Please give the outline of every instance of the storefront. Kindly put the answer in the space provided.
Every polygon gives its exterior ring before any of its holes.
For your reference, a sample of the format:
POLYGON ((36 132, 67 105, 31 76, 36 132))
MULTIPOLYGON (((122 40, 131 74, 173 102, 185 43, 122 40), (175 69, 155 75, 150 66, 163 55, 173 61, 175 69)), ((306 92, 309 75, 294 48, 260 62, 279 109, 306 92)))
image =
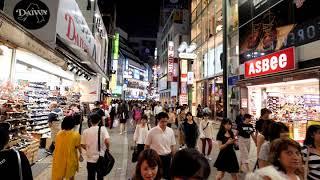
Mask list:
POLYGON ((51 143, 50 129, 48 123, 49 104, 54 101, 58 103, 62 109, 66 111, 71 104, 80 104, 80 99, 90 96, 89 101, 99 100, 101 89, 101 76, 105 76, 101 68, 96 62, 100 62, 100 50, 101 46, 95 44, 95 39, 90 36, 90 42, 85 41, 85 36, 88 37, 88 34, 80 34, 81 30, 86 28, 90 31, 86 23, 80 25, 73 22, 74 15, 81 19, 81 23, 85 22, 80 10, 75 1, 69 1, 65 3, 61 0, 59 9, 58 1, 52 1, 45 3, 38 1, 33 2, 41 4, 44 12, 50 11, 51 17, 43 15, 43 20, 40 25, 35 17, 29 19, 20 23, 20 19, 13 9, 18 6, 23 10, 28 3, 32 3, 32 1, 22 4, 17 1, 6 1, 5 8, 6 15, 0 11, 0 69, 1 73, 0 78, 0 122, 10 123, 10 139, 9 146, 20 150, 25 153, 31 164, 35 163, 44 157, 37 154, 46 155, 46 153, 38 153, 40 144, 41 152, 44 152, 44 148, 48 148, 51 143), (78 42, 71 38, 75 36, 81 40, 78 42), (72 31, 73 35, 70 28, 74 28, 72 31))
POLYGON ((300 3, 293 3, 289 0, 277 1, 271 0, 264 4, 256 3, 252 1, 248 1, 239 5, 239 36, 234 36, 239 38, 238 44, 234 41, 233 47, 239 47, 238 54, 240 65, 237 70, 240 76, 240 81, 237 83, 240 88, 240 106, 246 110, 256 118, 259 118, 261 108, 268 108, 273 112, 272 119, 286 123, 290 129, 290 136, 299 142, 302 142, 305 136, 307 126, 314 123, 320 123, 320 86, 319 82, 320 74, 320 53, 316 50, 319 46, 320 40, 318 24, 320 16, 316 7, 320 6, 319 1, 304 1, 300 3))

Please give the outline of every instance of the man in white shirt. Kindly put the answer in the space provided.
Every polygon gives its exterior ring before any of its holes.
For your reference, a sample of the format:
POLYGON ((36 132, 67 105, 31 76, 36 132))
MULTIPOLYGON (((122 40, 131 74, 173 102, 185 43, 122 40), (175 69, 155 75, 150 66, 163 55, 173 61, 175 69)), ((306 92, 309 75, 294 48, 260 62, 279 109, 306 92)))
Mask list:
POLYGON ((155 127, 150 130, 146 138, 145 143, 145 149, 151 148, 152 149, 156 151, 160 157, 162 162, 163 172, 163 178, 166 179, 170 179, 169 176, 170 166, 172 155, 174 154, 175 150, 174 145, 175 147, 176 143, 174 132, 171 128, 167 127, 167 125, 169 118, 168 114, 164 112, 160 112, 156 117, 158 121, 158 126, 155 127))
MULTIPOLYGON (((107 130, 105 126, 101 126, 100 133, 100 151, 98 151, 98 132, 99 128, 98 124, 99 124, 101 120, 101 116, 100 116, 96 113, 90 113, 89 117, 90 117, 92 125, 89 129, 84 130, 81 141, 81 144, 82 148, 86 150, 88 178, 88 180, 95 180, 96 178, 95 178, 97 173, 97 169, 96 165, 100 154, 103 156, 106 150, 109 149, 109 141, 110 137, 107 130)), ((103 180, 103 177, 102 177, 98 175, 97 176, 97 180, 103 180)))
POLYGON ((162 107, 160 102, 158 102, 158 103, 154 108, 154 116, 158 115, 160 112, 163 112, 163 107, 162 107))

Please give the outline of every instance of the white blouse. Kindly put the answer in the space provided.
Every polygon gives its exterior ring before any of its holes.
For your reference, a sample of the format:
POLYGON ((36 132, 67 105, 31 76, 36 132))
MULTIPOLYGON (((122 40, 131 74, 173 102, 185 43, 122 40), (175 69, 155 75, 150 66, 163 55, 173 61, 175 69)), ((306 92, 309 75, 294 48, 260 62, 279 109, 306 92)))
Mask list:
POLYGON ((149 129, 147 124, 145 124, 145 127, 142 127, 142 125, 137 125, 135 130, 133 138, 136 143, 139 144, 144 144, 145 140, 149 130, 147 129, 149 129))

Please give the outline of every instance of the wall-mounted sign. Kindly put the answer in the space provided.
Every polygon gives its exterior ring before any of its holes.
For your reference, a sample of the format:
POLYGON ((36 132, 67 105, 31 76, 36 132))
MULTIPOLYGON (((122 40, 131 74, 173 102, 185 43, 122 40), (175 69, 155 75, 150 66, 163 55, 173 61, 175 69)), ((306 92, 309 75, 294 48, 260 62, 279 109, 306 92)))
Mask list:
POLYGON ((194 77, 194 73, 192 72, 188 72, 187 75, 187 83, 188 85, 192 85, 193 83, 194 77))
POLYGON ((295 69, 295 63, 294 48, 289 48, 264 56, 260 57, 250 61, 245 62, 245 77, 248 78, 264 75, 271 74, 284 71, 291 70, 295 69))
POLYGON ((50 18, 50 11, 46 4, 38 0, 29 0, 25 1, 21 1, 15 5, 13 12, 13 16, 15 20, 28 29, 37 29, 41 28, 47 24, 50 18))
POLYGON ((192 60, 197 58, 197 54, 193 53, 179 53, 179 58, 184 59, 188 59, 192 60))
POLYGON ((115 36, 113 40, 113 57, 112 55, 113 59, 117 59, 115 60, 119 59, 119 33, 115 33, 115 36))
POLYGON ((168 81, 173 81, 174 63, 174 45, 173 41, 169 41, 168 44, 168 81))
POLYGON ((187 74, 188 68, 188 64, 187 60, 181 60, 181 74, 187 74))
POLYGON ((183 94, 179 96, 179 99, 180 105, 188 104, 188 98, 187 94, 183 94))
POLYGON ((4 3, 4 12, 8 15, 12 17, 15 21, 23 26, 27 29, 37 37, 51 46, 55 45, 56 35, 57 14, 58 10, 59 1, 47 0, 5 0, 4 3))
POLYGON ((96 41, 85 19, 82 14, 81 10, 75 0, 60 0, 58 12, 56 29, 57 33, 60 37, 77 46, 84 50, 90 56, 97 62, 97 59, 100 58, 100 51, 102 50, 97 47, 98 41, 96 41))
POLYGON ((181 82, 181 94, 187 94, 187 83, 183 82, 181 82))
POLYGON ((178 82, 171 82, 171 86, 170 93, 171 97, 179 95, 178 94, 178 82))

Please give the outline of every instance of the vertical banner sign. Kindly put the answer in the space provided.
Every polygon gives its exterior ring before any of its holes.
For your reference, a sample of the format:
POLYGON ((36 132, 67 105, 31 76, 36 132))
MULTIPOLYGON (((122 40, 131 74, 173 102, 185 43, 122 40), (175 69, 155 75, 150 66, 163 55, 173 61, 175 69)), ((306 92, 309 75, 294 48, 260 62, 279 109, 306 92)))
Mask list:
POLYGON ((187 75, 187 83, 188 85, 192 85, 193 83, 193 74, 194 76, 193 72, 188 72, 187 75))
POLYGON ((181 60, 181 82, 187 82, 187 72, 188 64, 187 60, 181 60))
POLYGON ((119 33, 115 33, 115 36, 113 40, 113 57, 112 55, 113 59, 118 60, 119 58, 119 33))
POLYGON ((174 59, 173 75, 173 81, 178 81, 179 73, 179 63, 178 65, 179 59, 177 58, 174 59))
POLYGON ((168 81, 173 81, 174 67, 174 45, 173 41, 169 41, 168 44, 168 81))

